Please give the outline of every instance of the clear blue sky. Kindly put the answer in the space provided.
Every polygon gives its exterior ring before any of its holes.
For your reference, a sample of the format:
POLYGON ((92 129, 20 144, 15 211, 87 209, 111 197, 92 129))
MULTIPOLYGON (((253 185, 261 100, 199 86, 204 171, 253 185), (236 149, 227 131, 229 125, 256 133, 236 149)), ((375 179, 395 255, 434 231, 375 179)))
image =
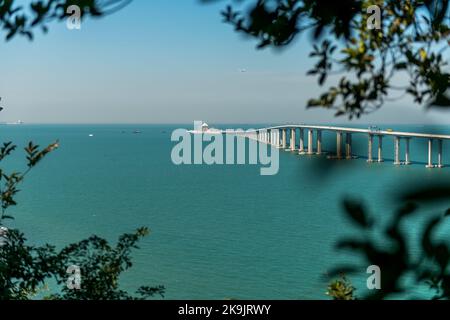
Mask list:
MULTIPOLYGON (((255 49, 255 43, 235 33, 232 27, 221 22, 220 11, 227 2, 211 5, 202 5, 195 0, 168 1, 164 0, 136 0, 122 11, 102 19, 83 21, 81 30, 67 30, 65 23, 51 24, 49 35, 43 35, 39 30, 34 42, 19 38, 1 45, 1 63, 0 94, 6 109, 1 116, 0 121, 22 120, 28 123, 188 123, 197 118, 216 123, 277 123, 289 121, 314 122, 337 122, 329 111, 305 111, 306 100, 322 92, 315 79, 304 75, 314 61, 308 58, 311 43, 306 36, 285 51, 277 52, 269 50, 259 51, 255 49)), ((382 112, 366 118, 362 122, 407 122, 435 122, 438 117, 432 114, 425 114, 417 108, 410 112, 409 102, 405 100, 386 106, 382 112)))

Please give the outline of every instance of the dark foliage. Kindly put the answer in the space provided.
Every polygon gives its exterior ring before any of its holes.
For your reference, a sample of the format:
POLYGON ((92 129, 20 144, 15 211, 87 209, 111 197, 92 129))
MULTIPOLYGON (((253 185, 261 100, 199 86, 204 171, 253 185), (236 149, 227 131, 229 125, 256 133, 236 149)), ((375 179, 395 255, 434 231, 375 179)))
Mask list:
POLYGON ((10 40, 16 36, 24 36, 31 40, 34 38, 34 29, 39 28, 44 32, 48 32, 48 24, 53 21, 66 19, 70 14, 67 9, 72 5, 77 5, 81 10, 81 18, 88 17, 92 17, 97 18, 115 12, 128 4, 133 0, 39 0, 31 1, 27 7, 22 6, 17 4, 17 1, 11 0, 4 0, 0 2, 0 27, 4 30, 6 40, 10 40))
MULTIPOLYGON (((349 250, 357 253, 363 257, 365 262, 363 265, 353 265, 337 267, 330 272, 330 276, 337 276, 343 273, 347 274, 360 273, 372 264, 381 268, 381 290, 374 290, 362 299, 381 299, 390 298, 394 294, 410 294, 414 286, 405 286, 403 281, 407 276, 415 280, 417 285, 427 283, 434 294, 434 299, 450 299, 450 274, 448 268, 450 260, 450 243, 442 240, 437 240, 437 229, 445 223, 450 211, 446 213, 440 213, 426 218, 422 226, 420 240, 421 246, 419 254, 412 249, 411 236, 404 227, 406 221, 415 215, 420 215, 419 205, 423 200, 432 201, 445 195, 441 193, 439 197, 430 198, 430 189, 426 188, 419 192, 409 193, 401 197, 407 199, 415 199, 417 203, 407 202, 396 212, 387 226, 369 227, 362 225, 360 221, 372 220, 360 202, 349 200, 344 201, 343 207, 346 214, 361 229, 361 236, 342 239, 337 245, 338 250, 349 250), (385 239, 376 238, 372 235, 374 230, 380 231, 385 239)), ((445 198, 449 199, 450 193, 446 193, 445 198)))

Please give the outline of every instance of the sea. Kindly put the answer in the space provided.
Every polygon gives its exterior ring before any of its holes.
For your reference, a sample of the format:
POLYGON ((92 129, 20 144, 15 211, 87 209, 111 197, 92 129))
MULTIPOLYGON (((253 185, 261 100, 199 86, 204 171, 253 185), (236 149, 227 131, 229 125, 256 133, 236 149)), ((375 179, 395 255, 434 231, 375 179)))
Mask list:
MULTIPOLYGON (((10 157, 2 161, 2 170, 26 171, 24 148, 30 140, 42 146, 59 140, 60 147, 49 155, 28 174, 17 197, 18 205, 8 212, 16 219, 6 224, 24 232, 30 244, 39 245, 49 243, 61 248, 95 234, 115 243, 120 235, 145 225, 152 231, 133 253, 133 267, 123 274, 120 280, 121 287, 133 293, 141 285, 163 285, 166 289, 164 299, 327 299, 328 272, 340 264, 356 264, 361 266, 359 274, 349 276, 359 295, 366 293, 367 266, 358 254, 337 249, 337 242, 348 237, 368 237, 343 213, 343 199, 354 199, 361 201, 381 231, 371 235, 383 244, 382 229, 401 205, 398 197, 412 188, 450 180, 450 168, 427 169, 427 141, 413 138, 410 149, 412 166, 393 166, 394 150, 393 138, 384 138, 383 150, 385 163, 367 163, 367 135, 353 134, 353 153, 359 157, 353 160, 334 160, 321 156, 302 156, 295 152, 280 151, 278 174, 266 176, 260 174, 261 165, 175 165, 170 157, 176 142, 171 141, 172 132, 179 128, 191 129, 193 124, 159 125, 1 125, 0 130, 2 142, 12 141, 19 147, 10 157)), ((421 220, 432 214, 445 212, 446 204, 421 204, 421 214, 404 225, 404 231, 410 234, 413 251, 420 247, 421 220)), ((405 131, 450 134, 450 127, 422 125, 386 125, 381 128, 405 131)), ((330 132, 323 132, 323 149, 331 151, 336 149, 336 135, 330 132)), ((408 296, 428 295, 428 286, 414 284, 415 290, 408 292, 408 296)), ((218 128, 260 128, 268 125, 214 124, 218 128)), ((444 141, 443 161, 450 166, 450 142, 444 141)), ((377 140, 374 140, 374 153, 376 157, 377 140)), ((404 157, 404 142, 400 153, 404 157)), ((434 157, 437 162, 436 145, 434 157)))

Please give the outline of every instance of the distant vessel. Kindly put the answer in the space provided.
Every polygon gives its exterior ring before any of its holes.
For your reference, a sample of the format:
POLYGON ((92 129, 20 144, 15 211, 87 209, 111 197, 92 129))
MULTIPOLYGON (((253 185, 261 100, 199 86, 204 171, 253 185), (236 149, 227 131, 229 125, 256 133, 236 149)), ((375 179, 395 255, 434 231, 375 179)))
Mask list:
POLYGON ((189 130, 188 132, 192 134, 222 134, 222 130, 214 128, 210 128, 208 124, 205 122, 198 122, 203 124, 200 124, 202 125, 197 127, 193 129, 195 130, 189 130))
POLYGON ((7 125, 20 125, 24 124, 24 122, 20 120, 18 120, 14 122, 4 122, 0 124, 7 125))

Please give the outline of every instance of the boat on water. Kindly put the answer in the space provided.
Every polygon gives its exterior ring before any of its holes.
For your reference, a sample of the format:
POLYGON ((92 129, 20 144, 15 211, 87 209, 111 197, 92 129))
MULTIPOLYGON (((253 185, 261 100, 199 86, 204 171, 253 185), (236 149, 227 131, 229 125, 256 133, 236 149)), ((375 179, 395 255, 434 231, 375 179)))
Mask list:
POLYGON ((24 122, 20 120, 13 122, 1 122, 0 124, 3 125, 20 125, 24 124, 24 122))

